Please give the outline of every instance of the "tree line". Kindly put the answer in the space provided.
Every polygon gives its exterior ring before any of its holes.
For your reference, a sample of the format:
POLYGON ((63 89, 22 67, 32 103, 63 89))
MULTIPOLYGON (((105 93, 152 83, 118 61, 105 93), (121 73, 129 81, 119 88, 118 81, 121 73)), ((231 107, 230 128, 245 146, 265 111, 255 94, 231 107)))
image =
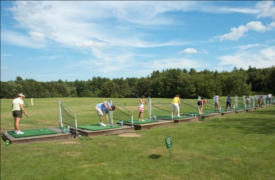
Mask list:
POLYGON ((275 67, 273 66, 268 68, 255 68, 249 67, 248 70, 234 68, 231 72, 225 71, 221 72, 205 70, 197 72, 195 69, 191 68, 189 71, 185 69, 169 69, 161 71, 156 70, 146 77, 136 78, 116 78, 112 79, 100 77, 93 77, 86 81, 80 80, 76 80, 72 82, 59 80, 58 81, 44 82, 39 82, 33 79, 24 79, 18 75, 14 81, 1 82, 1 89, 0 98, 14 98, 18 92, 22 92, 29 98, 69 97, 109 97, 120 98, 134 97, 132 93, 136 95, 142 95, 154 97, 172 98, 177 94, 184 98, 194 98, 199 95, 211 99, 216 91, 220 96, 233 95, 245 95, 275 93, 275 67))

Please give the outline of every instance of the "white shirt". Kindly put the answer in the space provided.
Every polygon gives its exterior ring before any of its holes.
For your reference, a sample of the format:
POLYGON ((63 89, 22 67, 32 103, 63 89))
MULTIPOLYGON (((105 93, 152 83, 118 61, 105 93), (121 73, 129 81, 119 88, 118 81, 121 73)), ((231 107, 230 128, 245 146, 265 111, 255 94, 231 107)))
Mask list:
POLYGON ((24 105, 24 103, 22 99, 20 98, 15 98, 12 103, 12 108, 13 106, 12 111, 21 111, 21 109, 20 104, 24 105))
POLYGON ((217 94, 214 98, 214 102, 218 102, 219 98, 219 96, 217 94))

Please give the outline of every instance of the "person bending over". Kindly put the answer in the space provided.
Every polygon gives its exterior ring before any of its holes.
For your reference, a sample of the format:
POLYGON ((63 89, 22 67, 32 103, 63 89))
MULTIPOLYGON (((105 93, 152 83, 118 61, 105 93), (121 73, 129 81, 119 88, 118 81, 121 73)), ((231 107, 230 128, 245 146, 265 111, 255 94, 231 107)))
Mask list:
POLYGON ((106 118, 106 123, 109 124, 109 116, 108 118, 109 111, 113 111, 115 110, 115 106, 111 106, 110 103, 109 103, 105 101, 102 102, 104 103, 100 103, 95 106, 95 109, 97 113, 99 116, 100 120, 99 125, 101 126, 105 126, 107 125, 103 123, 103 112, 105 112, 106 118))
POLYGON ((206 103, 206 99, 202 100, 198 100, 199 112, 199 114, 202 114, 203 110, 204 103, 205 105, 206 103))
POLYGON ((180 117, 180 104, 181 106, 180 101, 180 97, 181 96, 177 95, 173 98, 172 103, 173 116, 174 114, 175 116, 175 109, 177 112, 177 117, 180 117))

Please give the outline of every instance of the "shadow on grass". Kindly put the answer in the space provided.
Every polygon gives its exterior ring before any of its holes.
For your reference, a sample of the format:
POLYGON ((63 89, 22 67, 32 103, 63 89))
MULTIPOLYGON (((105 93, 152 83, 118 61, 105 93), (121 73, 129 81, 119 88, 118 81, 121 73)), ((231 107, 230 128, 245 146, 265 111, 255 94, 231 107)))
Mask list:
POLYGON ((235 129, 241 131, 246 134, 252 134, 250 133, 257 134, 275 134, 275 111, 266 110, 262 110, 260 111, 254 111, 252 116, 244 117, 240 116, 239 118, 235 118, 221 119, 216 123, 208 125, 211 127, 223 129, 235 129))
POLYGON ((152 155, 148 156, 148 158, 154 159, 158 159, 163 155, 154 154, 150 154, 152 155))
POLYGON ((258 114, 269 115, 274 115, 274 120, 275 118, 275 111, 274 111, 263 109, 259 110, 257 110, 252 113, 258 114))

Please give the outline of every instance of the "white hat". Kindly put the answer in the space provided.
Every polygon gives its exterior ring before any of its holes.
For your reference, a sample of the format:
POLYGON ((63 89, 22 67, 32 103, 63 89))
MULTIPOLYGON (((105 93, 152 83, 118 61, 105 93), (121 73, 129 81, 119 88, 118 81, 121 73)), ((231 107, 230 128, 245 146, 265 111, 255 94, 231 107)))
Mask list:
POLYGON ((21 93, 19 93, 18 96, 20 97, 24 97, 26 96, 21 93))

